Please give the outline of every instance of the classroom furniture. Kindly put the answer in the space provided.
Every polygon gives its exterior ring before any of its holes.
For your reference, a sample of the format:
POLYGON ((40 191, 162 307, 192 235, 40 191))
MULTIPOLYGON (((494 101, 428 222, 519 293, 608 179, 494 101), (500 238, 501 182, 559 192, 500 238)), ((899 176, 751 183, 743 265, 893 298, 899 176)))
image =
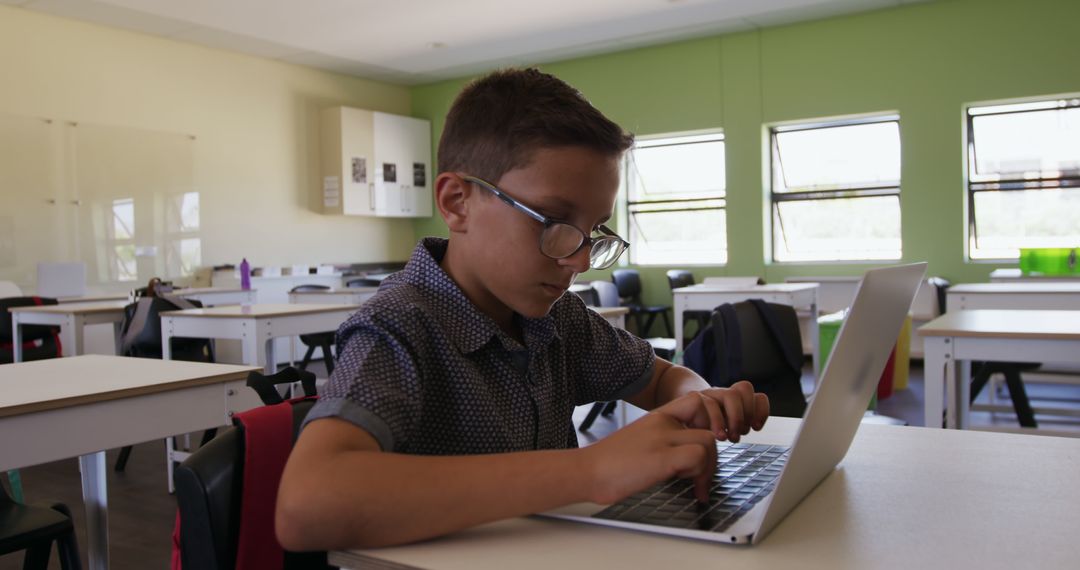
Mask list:
POLYGON ((679 288, 673 291, 675 311, 676 343, 676 351, 680 353, 685 349, 683 334, 683 313, 688 310, 706 310, 711 312, 713 308, 725 303, 735 303, 751 299, 760 299, 769 303, 786 304, 800 310, 800 322, 804 344, 803 348, 804 354, 808 351, 812 356, 815 377, 820 373, 820 365, 817 354, 818 340, 818 303, 817 299, 818 283, 783 283, 774 284, 730 287, 732 286, 702 284, 679 288))
POLYGON ((345 280, 345 288, 367 288, 369 287, 377 289, 381 285, 382 279, 369 278, 365 277, 358 278, 353 278, 345 280))
POLYGON ((207 287, 205 288, 187 288, 177 289, 171 292, 172 295, 181 297, 190 300, 197 300, 207 307, 214 306, 245 304, 251 304, 258 301, 258 291, 254 289, 245 290, 238 287, 207 287))
POLYGON ((625 329, 625 316, 629 313, 629 309, 625 307, 591 307, 589 308, 603 317, 613 326, 621 329, 625 329))
POLYGON ((1025 282, 1010 282, 955 284, 947 289, 947 306, 949 310, 1012 309, 1080 310, 1080 282, 1061 281, 1055 282, 1039 281, 1025 282))
POLYGON ((1023 274, 1019 268, 1000 268, 993 270, 990 274, 990 282, 1015 282, 1019 281, 1024 282, 1076 282, 1080 281, 1080 276, 1076 275, 1039 275, 1023 274))
POLYGON ((85 295, 86 281, 86 264, 82 262, 38 262, 37 267, 36 291, 39 295, 53 298, 85 295))
MULTIPOLYGON (((950 310, 946 314, 919 328, 925 347, 925 390, 924 417, 926 427, 940 426, 943 411, 946 418, 946 427, 963 429, 969 427, 971 361, 1042 362, 1080 363, 1080 311, 1058 310, 950 310)), ((1061 411, 1036 408, 1035 413, 1061 411)))
MULTIPOLYGON (((328 374, 332 374, 334 366, 332 347, 334 343, 336 331, 332 330, 311 334, 299 335, 300 340, 307 348, 299 366, 300 371, 305 371, 312 359, 313 354, 316 349, 321 349, 328 374)), ((330 290, 329 286, 317 284, 307 284, 294 287, 290 292, 290 303, 294 302, 294 295, 314 292, 323 293, 330 290)))
POLYGON ((89 567, 94 570, 108 568, 107 492, 105 450, 228 424, 231 414, 259 405, 257 394, 245 386, 245 378, 253 367, 93 355, 86 355, 0 366, 0 450, 0 472, 78 456, 86 514, 89 567))
MULTIPOLYGON (((582 422, 579 426, 579 431, 587 431, 599 415, 609 416, 615 412, 619 405, 618 401, 612 401, 608 402, 595 402, 592 406, 582 422)), ((596 307, 592 306, 589 308, 602 316, 613 326, 621 329, 625 329, 625 319, 630 310, 626 307, 596 307)), ((624 426, 626 422, 626 417, 625 408, 623 408, 622 417, 622 422, 624 426)))
POLYGON ((56 541, 60 564, 63 570, 77 570, 81 568, 81 561, 70 510, 64 503, 54 503, 50 507, 30 506, 18 503, 11 498, 2 484, 0 484, 0 556, 25 550, 23 568, 30 570, 46 570, 51 553, 52 543, 56 541))
POLYGON ((123 310, 126 303, 121 300, 89 303, 68 303, 49 306, 20 307, 9 310, 12 317, 12 329, 14 356, 14 362, 23 362, 22 337, 23 327, 27 325, 48 325, 59 326, 62 352, 64 356, 83 355, 85 328, 90 325, 102 323, 112 323, 114 331, 115 347, 120 348, 118 339, 120 324, 123 318, 123 310))
MULTIPOLYGON (((14 345, 14 332, 13 315, 8 310, 18 307, 55 306, 58 302, 54 299, 48 298, 20 296, 16 297, 0 298, 0 364, 15 362, 14 345)), ((20 342, 23 360, 39 360, 45 358, 53 358, 61 356, 61 350, 57 326, 27 326, 22 329, 20 342)))
POLYGON ((430 217, 432 213, 432 193, 434 174, 431 169, 431 124, 429 120, 349 107, 332 107, 322 110, 321 206, 323 214, 337 214, 384 217, 430 217))
POLYGON ((611 278, 617 289, 622 305, 630 308, 630 316, 634 318, 637 334, 643 338, 647 337, 657 316, 661 316, 668 338, 673 336, 670 322, 667 314, 671 307, 664 305, 644 305, 641 297, 642 293, 642 286, 639 272, 634 269, 617 269, 612 272, 611 278))
MULTIPOLYGON (((683 312, 682 318, 684 325, 690 321, 696 322, 697 326, 695 330, 695 335, 686 338, 687 344, 710 323, 711 311, 697 310, 683 312)), ((671 292, 678 288, 690 286, 695 284, 695 280, 693 275, 690 271, 674 269, 667 271, 666 275, 671 292)), ((685 338, 685 330, 683 334, 685 338)))
POLYGON ((115 293, 113 294, 103 294, 87 295, 71 297, 60 297, 56 299, 59 304, 74 303, 88 303, 114 301, 125 301, 130 299, 130 294, 115 293))
MULTIPOLYGON (((838 469, 828 476, 758 546, 732 546, 535 517, 520 517, 492 523, 419 544, 330 553, 329 563, 353 570, 372 568, 483 569, 548 570, 552 568, 626 569, 631 568, 735 568, 741 570, 868 568, 968 568, 993 569, 1074 567, 1080 555, 1075 529, 1080 525, 1080 489, 1074 478, 1080 467, 1080 440, 863 424, 838 469)), ((800 421, 792 418, 770 418, 762 432, 751 434, 744 442, 790 444, 800 421)))
POLYGON ((378 291, 378 287, 367 287, 335 288, 327 286, 313 285, 301 290, 298 286, 289 292, 288 303, 311 304, 330 304, 361 305, 375 295, 378 291))

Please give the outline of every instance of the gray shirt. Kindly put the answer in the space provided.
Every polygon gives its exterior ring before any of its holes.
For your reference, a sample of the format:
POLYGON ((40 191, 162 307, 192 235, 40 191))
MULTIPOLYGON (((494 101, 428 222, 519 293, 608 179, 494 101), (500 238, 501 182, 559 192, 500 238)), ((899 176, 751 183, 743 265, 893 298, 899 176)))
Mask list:
POLYGON ((650 344, 610 324, 571 293, 563 294, 545 318, 531 319, 515 315, 524 333, 524 346, 500 330, 495 322, 477 309, 438 264, 448 247, 445 239, 426 238, 420 242, 404 270, 385 279, 378 293, 337 330, 338 362, 324 393, 304 422, 332 416, 348 421, 370 432, 384 451, 430 455, 474 454, 578 447, 571 416, 575 405, 633 396, 649 383, 655 360, 650 344))

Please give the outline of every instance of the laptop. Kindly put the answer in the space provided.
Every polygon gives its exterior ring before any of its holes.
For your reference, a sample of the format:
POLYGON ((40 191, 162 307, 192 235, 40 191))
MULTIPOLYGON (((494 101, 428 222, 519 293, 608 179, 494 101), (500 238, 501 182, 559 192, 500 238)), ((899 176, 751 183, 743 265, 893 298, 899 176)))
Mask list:
POLYGON ((707 505, 695 500, 691 480, 670 479, 610 506, 580 503, 539 514, 561 519, 730 544, 757 544, 829 474, 846 454, 884 368, 926 270, 926 262, 869 270, 861 281, 850 310, 840 330, 815 395, 791 446, 717 442, 718 463, 707 505))

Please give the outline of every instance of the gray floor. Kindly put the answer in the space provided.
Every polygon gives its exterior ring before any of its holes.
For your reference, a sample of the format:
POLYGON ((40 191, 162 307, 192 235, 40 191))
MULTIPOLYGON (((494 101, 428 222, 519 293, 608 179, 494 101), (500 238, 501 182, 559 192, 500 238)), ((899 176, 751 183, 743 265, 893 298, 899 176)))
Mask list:
MULTIPOLYGON (((175 511, 175 499, 166 492, 163 442, 155 441, 136 446, 125 473, 108 472, 109 506, 112 568, 118 570, 160 568, 168 568, 175 511)), ((85 561, 86 541, 77 460, 71 459, 23 469, 21 475, 27 499, 31 503, 65 502, 72 507, 79 541, 85 561)), ((923 425, 922 395, 923 383, 921 363, 913 363, 908 389, 897 391, 879 404, 878 413, 906 421, 911 426, 923 425)), ((1030 385, 1028 390, 1036 406, 1048 404, 1076 406, 1080 397, 1080 386, 1030 385)), ((609 434, 621 425, 621 411, 609 418, 601 417, 587 433, 579 433, 580 444, 587 445, 609 434)), ((973 423, 982 426, 1014 426, 1016 421, 1012 414, 979 412, 973 415, 973 423)), ((1080 432, 1078 419, 1055 421, 1039 416, 1040 427, 1080 432)), ((0 570, 21 568, 21 553, 0 557, 0 570)), ((584 406, 575 411, 575 422, 580 423, 589 409, 584 406)), ((642 414, 641 410, 631 409, 627 414, 630 421, 642 414)), ((1008 404, 1007 392, 1000 391, 999 400, 1008 404)), ((115 460, 117 450, 108 452, 110 466, 115 460)), ((804 386, 809 387, 811 378, 808 371, 804 375, 804 386)), ((50 568, 60 568, 54 553, 50 568)), ((988 394, 984 394, 980 401, 986 401, 988 394)))

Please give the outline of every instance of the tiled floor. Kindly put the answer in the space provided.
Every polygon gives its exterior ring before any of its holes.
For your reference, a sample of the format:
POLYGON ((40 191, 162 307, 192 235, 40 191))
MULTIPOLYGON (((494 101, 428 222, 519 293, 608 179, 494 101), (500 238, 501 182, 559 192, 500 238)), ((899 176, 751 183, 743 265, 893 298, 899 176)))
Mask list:
MULTIPOLYGON (((164 448, 163 442, 155 441, 136 446, 125 473, 108 472, 112 568, 117 570, 166 568, 169 562, 170 540, 175 512, 175 500, 165 491, 164 448)), ((85 555, 86 541, 77 460, 71 459, 20 470, 29 502, 47 503, 61 500, 72 507, 80 546, 85 555)), ((906 421, 911 426, 923 425, 922 395, 923 381, 921 365, 916 362, 912 368, 909 387, 880 402, 878 413, 906 421)), ((1028 390, 1036 406, 1051 404, 1071 406, 1080 409, 1080 386, 1029 385, 1028 390)), ((621 425, 621 409, 611 418, 599 418, 588 433, 579 433, 580 444, 587 445, 609 434, 621 425)), ((1013 414, 980 412, 973 415, 974 425, 1004 427, 1016 425, 1013 414)), ((1041 427, 1074 431, 1080 436, 1080 417, 1059 420, 1038 416, 1041 427)), ((21 568, 21 554, 0 557, 0 570, 21 568)), ((584 406, 575 411, 575 421, 579 424, 589 410, 584 406)), ((640 410, 627 409, 630 422, 642 414, 640 410)), ((804 387, 809 388, 810 377, 804 373, 804 387)), ((117 453, 114 449, 109 454, 110 466, 117 453)), ((59 568, 54 552, 51 568, 59 568)), ((1008 403, 1007 395, 1003 392, 1000 401, 1008 403)))

